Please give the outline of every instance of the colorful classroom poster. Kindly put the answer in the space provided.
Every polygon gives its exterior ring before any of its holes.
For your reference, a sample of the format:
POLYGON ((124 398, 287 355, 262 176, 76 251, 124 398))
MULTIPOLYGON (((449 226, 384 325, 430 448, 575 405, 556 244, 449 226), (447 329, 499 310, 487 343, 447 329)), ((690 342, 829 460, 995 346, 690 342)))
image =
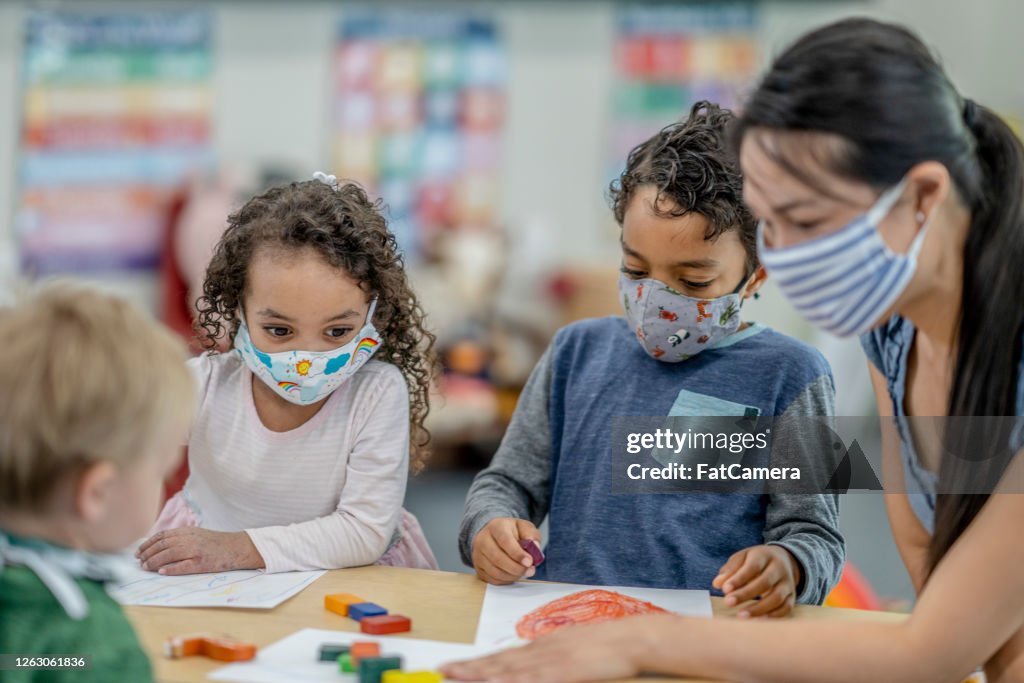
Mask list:
POLYGON ((615 50, 615 72, 612 165, 613 178, 618 175, 631 148, 671 122, 686 116, 693 102, 707 100, 735 109, 744 88, 754 79, 758 63, 756 36, 757 12, 753 1, 662 5, 622 5, 617 11, 615 50))
POLYGON ((358 181, 387 205, 391 227, 408 259, 416 259, 438 232, 492 226, 496 220, 501 136, 504 110, 505 55, 495 22, 489 14, 470 10, 405 7, 398 10, 363 7, 344 11, 335 58, 334 145, 335 173, 341 178, 358 181))
POLYGON ((188 171, 212 161, 210 130, 211 19, 206 11, 62 10, 30 12, 25 31, 20 172, 20 203, 16 221, 24 269, 30 274, 151 269, 156 266, 171 194, 188 171))

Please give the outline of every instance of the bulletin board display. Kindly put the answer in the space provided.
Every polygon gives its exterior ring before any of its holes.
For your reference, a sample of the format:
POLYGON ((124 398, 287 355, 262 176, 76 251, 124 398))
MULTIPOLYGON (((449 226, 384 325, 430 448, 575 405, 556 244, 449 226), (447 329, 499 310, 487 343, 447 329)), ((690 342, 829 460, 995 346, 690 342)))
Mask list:
POLYGON ((617 10, 614 47, 613 127, 611 177, 618 177, 630 150, 666 125, 687 115, 692 104, 706 99, 735 110, 745 90, 755 78, 759 59, 756 35, 759 20, 756 6, 752 1, 663 5, 622 5, 617 10))
POLYGON ((367 8, 346 10, 341 20, 334 60, 333 144, 335 171, 339 178, 355 180, 384 201, 391 226, 408 261, 417 261, 434 237, 447 231, 492 228, 497 220, 502 131, 505 108, 506 55, 495 19, 487 12, 406 7, 400 10, 367 8))
POLYGON ((148 270, 156 267, 172 194, 189 171, 212 164, 211 121, 212 19, 206 11, 98 11, 78 10, 32 11, 27 18, 22 66, 23 83, 19 197, 16 226, 24 270, 33 275, 148 270))

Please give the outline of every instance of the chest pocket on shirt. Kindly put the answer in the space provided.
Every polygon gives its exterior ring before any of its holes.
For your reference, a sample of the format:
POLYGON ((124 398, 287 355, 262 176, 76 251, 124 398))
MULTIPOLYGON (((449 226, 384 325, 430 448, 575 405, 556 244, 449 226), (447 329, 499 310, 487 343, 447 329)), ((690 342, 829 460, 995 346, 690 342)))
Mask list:
MULTIPOLYGON (((724 426, 722 420, 705 420, 701 418, 728 417, 756 418, 761 414, 758 408, 695 392, 684 389, 680 391, 669 411, 664 427, 680 434, 692 429, 697 432, 720 432, 724 426)), ((712 465, 723 464, 731 464, 734 460, 738 462, 741 456, 724 460, 713 458, 705 451, 702 456, 693 451, 677 453, 669 450, 653 449, 650 454, 659 463, 666 466, 670 464, 682 464, 694 467, 701 461, 712 465)))
POLYGON ((758 408, 730 401, 717 397, 690 391, 685 389, 680 391, 668 413, 668 417, 685 416, 695 417, 730 416, 735 416, 751 418, 760 416, 760 412, 758 408))

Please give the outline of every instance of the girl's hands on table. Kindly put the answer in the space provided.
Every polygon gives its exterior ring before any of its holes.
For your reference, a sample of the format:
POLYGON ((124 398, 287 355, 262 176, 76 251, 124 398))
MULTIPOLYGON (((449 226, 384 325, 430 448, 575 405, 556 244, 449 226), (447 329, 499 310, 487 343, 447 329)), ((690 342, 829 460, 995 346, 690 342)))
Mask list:
POLYGON ((193 527, 184 527, 159 532, 142 543, 135 553, 143 569, 157 572, 163 575, 177 575, 263 568, 266 564, 246 532, 223 532, 193 527))

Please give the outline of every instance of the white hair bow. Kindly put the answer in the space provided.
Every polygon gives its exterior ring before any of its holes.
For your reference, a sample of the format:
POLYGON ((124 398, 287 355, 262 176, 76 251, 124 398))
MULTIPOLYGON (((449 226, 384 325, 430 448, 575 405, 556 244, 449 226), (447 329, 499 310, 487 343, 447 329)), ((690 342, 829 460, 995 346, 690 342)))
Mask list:
POLYGON ((339 189, 338 181, 335 175, 329 175, 317 170, 313 175, 313 179, 323 183, 335 190, 339 189))

